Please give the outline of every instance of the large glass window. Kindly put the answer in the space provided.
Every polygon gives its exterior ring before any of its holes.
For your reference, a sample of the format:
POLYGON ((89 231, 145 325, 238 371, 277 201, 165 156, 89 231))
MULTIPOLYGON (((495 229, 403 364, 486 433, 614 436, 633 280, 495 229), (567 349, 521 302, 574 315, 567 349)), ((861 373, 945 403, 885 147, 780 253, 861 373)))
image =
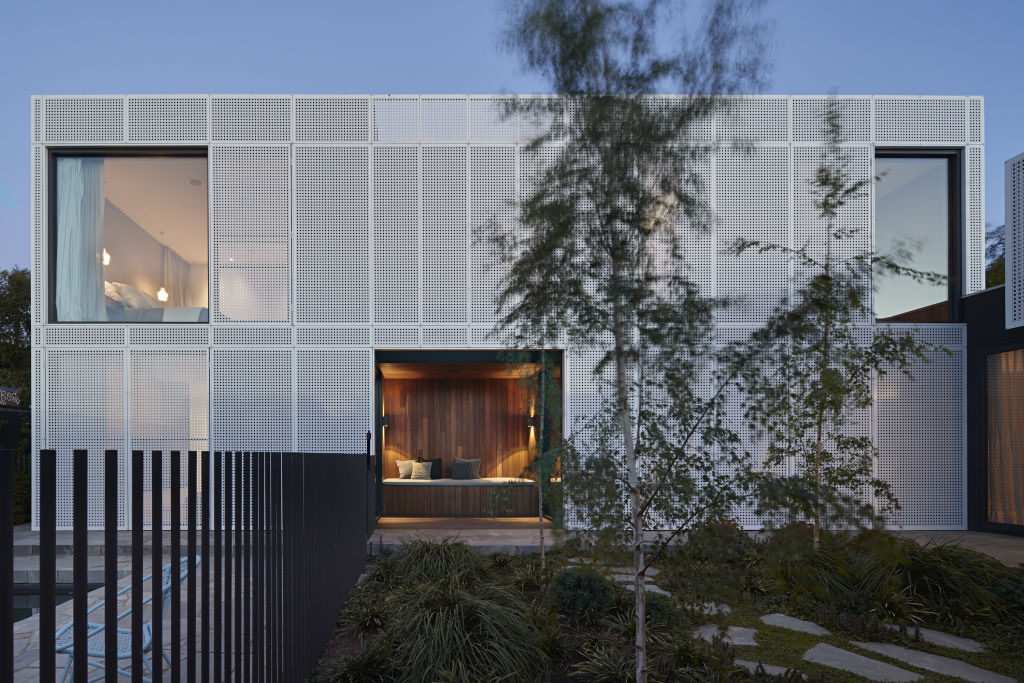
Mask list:
POLYGON ((988 496, 987 515, 988 521, 1003 524, 1024 525, 1024 350, 1008 351, 987 356, 986 380, 987 392, 987 479, 988 496))
POLYGON ((200 155, 60 155, 55 156, 55 180, 53 248, 52 308, 57 322, 183 323, 208 323, 208 238, 207 157, 200 155))
POLYGON ((876 174, 879 178, 875 190, 875 252, 917 272, 939 274, 948 280, 941 282, 929 281, 909 275, 876 270, 874 304, 876 320, 883 322, 947 322, 951 320, 950 293, 950 278, 951 192, 951 156, 892 156, 880 154, 876 160, 876 174))

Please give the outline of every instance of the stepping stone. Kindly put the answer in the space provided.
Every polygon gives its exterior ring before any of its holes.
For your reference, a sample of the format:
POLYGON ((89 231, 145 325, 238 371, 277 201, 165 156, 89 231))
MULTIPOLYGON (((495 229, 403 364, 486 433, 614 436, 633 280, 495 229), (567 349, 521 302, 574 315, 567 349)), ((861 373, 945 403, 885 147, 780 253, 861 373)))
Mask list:
POLYGON ((787 667, 778 666, 740 659, 734 659, 734 664, 743 667, 753 674, 757 672, 759 664, 763 668, 766 673, 772 675, 783 675, 787 672, 787 667))
MULTIPOLYGON (((646 592, 651 593, 655 593, 666 596, 671 596, 671 593, 655 585, 651 584, 646 584, 645 586, 646 592)), ((623 584, 622 587, 630 591, 634 591, 635 587, 633 583, 623 584)))
MULTIPOLYGON (((629 574, 619 573, 613 573, 608 576, 615 582, 626 583, 632 583, 634 579, 634 575, 630 573, 629 574)), ((645 577, 645 583, 650 583, 654 580, 649 577, 645 577)))
MULTIPOLYGON (((935 645, 972 652, 980 652, 984 651, 984 647, 977 641, 972 639, 956 636, 931 629, 923 628, 919 628, 920 638, 924 641, 935 645)), ((892 630, 899 630, 900 626, 892 624, 884 624, 885 628, 892 630)), ((916 627, 907 626, 907 633, 913 636, 916 627)))
POLYGON ((979 683, 1013 683, 1016 679, 989 671, 973 665, 954 659, 903 647, 890 643, 851 641, 853 645, 899 660, 916 667, 945 675, 979 683))
POLYGON ((761 617, 760 621, 765 624, 819 636, 829 635, 832 633, 827 629, 812 622, 800 619, 779 613, 773 613, 761 617))
POLYGON ((725 615, 729 615, 732 611, 730 606, 726 604, 719 604, 712 601, 711 602, 695 603, 688 607, 693 611, 700 612, 706 615, 714 615, 718 614, 725 615))
MULTIPOLYGON (((723 640, 728 644, 736 646, 757 646, 755 639, 756 630, 748 628, 733 626, 729 626, 723 636, 723 640)), ((701 638, 710 643, 716 636, 720 635, 719 625, 710 623, 698 627, 694 632, 695 637, 701 638)))
MULTIPOLYGON (((632 567, 611 567, 608 571, 615 573, 623 573, 632 575, 633 569, 632 567)), ((650 578, 656 577, 657 575, 661 573, 659 569, 652 567, 646 570, 645 575, 650 578)))
POLYGON ((853 673, 873 681, 893 681, 899 683, 915 681, 922 679, 920 675, 883 662, 850 652, 834 646, 823 643, 819 643, 804 654, 803 660, 853 673))

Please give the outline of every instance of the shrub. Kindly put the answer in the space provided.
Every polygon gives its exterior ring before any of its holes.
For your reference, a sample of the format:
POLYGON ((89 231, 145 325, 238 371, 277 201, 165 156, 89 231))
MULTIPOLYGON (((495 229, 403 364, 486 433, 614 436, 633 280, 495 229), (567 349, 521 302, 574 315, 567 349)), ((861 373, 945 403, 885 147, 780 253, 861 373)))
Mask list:
POLYGON ((571 620, 579 624, 593 624, 611 609, 614 603, 614 588, 593 567, 572 568, 561 571, 555 577, 551 587, 558 609, 571 620))
POLYGON ((408 539, 404 541, 399 549, 385 556, 380 570, 382 579, 390 586, 403 586, 413 582, 448 580, 462 586, 470 585, 485 577, 487 572, 484 558, 464 543, 448 538, 438 540, 408 539))
POLYGON ((475 593, 462 589, 453 582, 421 582, 396 591, 387 602, 394 617, 389 622, 394 625, 380 638, 391 643, 391 664, 403 680, 424 682, 442 680, 453 675, 452 667, 457 661, 459 675, 465 675, 464 680, 534 681, 548 660, 539 646, 527 615, 529 609, 515 591, 483 583, 475 593))
POLYGON ((319 683, 382 683, 390 678, 388 674, 391 669, 387 655, 383 648, 373 645, 369 645, 352 656, 348 656, 330 664, 311 677, 312 681, 319 683))
POLYGON ((673 626, 678 620, 678 611, 671 597, 658 593, 648 592, 646 598, 646 617, 648 623, 661 626, 673 626))
POLYGON ((383 628, 386 622, 386 613, 382 601, 371 595, 361 594, 352 594, 349 599, 339 619, 338 627, 360 638, 367 633, 383 628))

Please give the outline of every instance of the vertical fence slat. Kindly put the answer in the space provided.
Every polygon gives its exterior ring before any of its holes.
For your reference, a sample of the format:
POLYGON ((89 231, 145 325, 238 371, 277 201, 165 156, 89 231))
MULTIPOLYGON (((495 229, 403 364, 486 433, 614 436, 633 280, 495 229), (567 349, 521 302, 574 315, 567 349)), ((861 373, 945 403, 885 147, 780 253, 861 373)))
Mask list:
POLYGON ((143 642, 142 636, 143 616, 143 552, 144 548, 143 523, 144 456, 142 450, 132 450, 131 519, 132 540, 131 621, 131 671, 133 683, 141 683, 143 674, 142 652, 143 642))
POLYGON ((14 456, 12 450, 0 450, 0 548, 6 553, 7 549, 11 549, 8 559, 0 561, 0 678, 13 678, 13 503, 14 456))
POLYGON ((187 456, 187 553, 190 575, 187 587, 186 630, 186 683, 196 683, 196 612, 198 573, 198 566, 196 565, 197 493, 198 474, 197 469, 197 452, 189 450, 187 456))
POLYGON ((222 617, 222 541, 223 529, 222 518, 223 506, 222 479, 223 469, 222 453, 218 451, 214 455, 212 464, 214 473, 214 504, 212 526, 214 533, 214 561, 213 606, 214 616, 211 636, 213 644, 213 680, 219 683, 223 680, 221 673, 222 669, 222 659, 220 655, 222 643, 220 636, 222 629, 221 621, 222 617))
POLYGON ((86 450, 74 449, 72 461, 72 478, 73 494, 72 498, 73 550, 73 655, 74 679, 76 683, 86 683, 88 676, 88 627, 86 614, 88 595, 87 559, 88 499, 88 454, 86 450))
POLYGON ((254 495, 254 589, 254 662, 253 667, 256 683, 262 683, 264 670, 263 647, 264 638, 263 603, 263 509, 264 499, 263 462, 263 453, 257 453, 254 458, 255 474, 253 491, 254 495))
POLYGON ((246 452, 244 456, 243 483, 242 488, 243 492, 242 523, 244 538, 243 549, 243 579, 244 607, 243 624, 244 628, 243 641, 247 654, 243 660, 243 673, 242 680, 246 683, 251 683, 252 632, 251 623, 251 604, 252 600, 250 566, 250 562, 252 526, 251 511, 252 453, 246 452))
POLYGON ((272 527, 271 536, 272 547, 271 560, 271 572, 272 576, 271 591, 271 619, 272 643, 271 650, 273 679, 279 681, 283 679, 283 670, 281 652, 282 643, 281 638, 282 619, 281 608, 281 572, 282 568, 281 547, 281 459, 279 453, 273 453, 271 457, 271 523, 272 527))
POLYGON ((114 450, 106 450, 104 454, 104 630, 105 680, 109 683, 116 683, 118 662, 117 657, 117 623, 118 607, 117 600, 118 522, 117 518, 119 497, 118 492, 118 452, 114 450))
POLYGON ((155 450, 151 452, 151 534, 152 568, 151 590, 152 638, 151 663, 154 681, 162 680, 163 615, 162 592, 163 579, 162 572, 162 527, 163 523, 162 510, 163 505, 162 452, 155 450))
POLYGON ((200 646, 201 652, 200 660, 203 683, 210 683, 210 647, 211 631, 210 626, 211 616, 210 593, 210 539, 211 517, 210 499, 211 487, 211 455, 209 451, 203 451, 201 465, 202 489, 202 507, 201 511, 202 531, 202 619, 200 635, 201 642, 200 646))
POLYGON ((232 532, 233 518, 233 452, 224 452, 224 522, 223 526, 224 540, 224 579, 223 594, 224 608, 222 651, 224 678, 225 682, 231 678, 232 652, 231 632, 232 628, 232 593, 233 587, 231 578, 232 572, 232 548, 233 536, 232 532))
POLYGON ((234 681, 241 683, 242 667, 242 590, 242 541, 244 532, 243 499, 243 455, 242 451, 235 451, 234 480, 235 504, 234 523, 235 527, 234 590, 234 681))
MULTIPOLYGON (((182 566, 180 560, 180 529, 181 525, 180 512, 180 491, 181 487, 180 464, 180 451, 172 450, 170 454, 170 540, 171 590, 170 619, 171 634, 170 647, 171 657, 170 672, 171 680, 175 683, 180 683, 181 677, 180 665, 181 653, 180 624, 181 620, 180 609, 180 582, 182 566)), ((188 563, 189 576, 193 575, 195 567, 188 563)))
POLYGON ((55 560, 56 544, 56 451, 52 449, 45 449, 40 451, 38 464, 40 476, 39 492, 40 536, 39 570, 40 574, 40 616, 39 620, 40 656, 40 680, 45 681, 55 680, 55 594, 56 564, 55 560))

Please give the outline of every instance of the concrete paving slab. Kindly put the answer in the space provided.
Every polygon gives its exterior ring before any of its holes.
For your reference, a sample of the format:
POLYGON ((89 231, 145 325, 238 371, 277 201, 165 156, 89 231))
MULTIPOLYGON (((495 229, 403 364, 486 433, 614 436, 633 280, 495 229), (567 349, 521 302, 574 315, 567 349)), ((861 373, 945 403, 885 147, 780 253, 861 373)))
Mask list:
POLYGON ((828 635, 832 634, 829 630, 815 623, 790 616, 780 613, 772 613, 761 617, 760 621, 765 624, 819 636, 828 635))
POLYGON ((820 643, 804 653, 803 660, 853 673, 873 681, 891 681, 899 683, 915 681, 922 679, 920 675, 880 661, 867 657, 824 643, 820 643))
MULTIPOLYGON (((757 643, 755 639, 756 631, 755 629, 733 626, 729 626, 726 630, 723 639, 727 644, 738 646, 756 646, 757 643)), ((708 642, 712 642, 715 636, 720 634, 719 625, 710 623, 698 627, 694 632, 694 636, 703 639, 708 642)))
POLYGON ((986 670, 959 660, 907 648, 891 643, 851 641, 855 646, 905 662, 909 665, 948 676, 951 676, 978 683, 1014 683, 1016 679, 986 670))
MULTIPOLYGON (((968 638, 958 636, 931 629, 921 627, 917 627, 921 640, 933 644, 944 647, 972 652, 981 652, 985 649, 978 641, 968 638)), ((892 624, 884 624, 885 628, 892 630, 899 630, 900 626, 892 624)), ((915 632, 915 627, 909 625, 906 630, 912 636, 915 632)))
POLYGON ((693 611, 702 613, 706 615, 715 615, 719 614, 724 615, 728 615, 732 613, 731 607, 728 604, 712 602, 697 603, 690 605, 689 609, 693 611))
POLYGON ((782 675, 786 673, 787 667, 773 665, 752 661, 740 659, 734 659, 734 664, 743 667, 752 673, 756 673, 759 665, 763 668, 765 672, 771 675, 782 675))

